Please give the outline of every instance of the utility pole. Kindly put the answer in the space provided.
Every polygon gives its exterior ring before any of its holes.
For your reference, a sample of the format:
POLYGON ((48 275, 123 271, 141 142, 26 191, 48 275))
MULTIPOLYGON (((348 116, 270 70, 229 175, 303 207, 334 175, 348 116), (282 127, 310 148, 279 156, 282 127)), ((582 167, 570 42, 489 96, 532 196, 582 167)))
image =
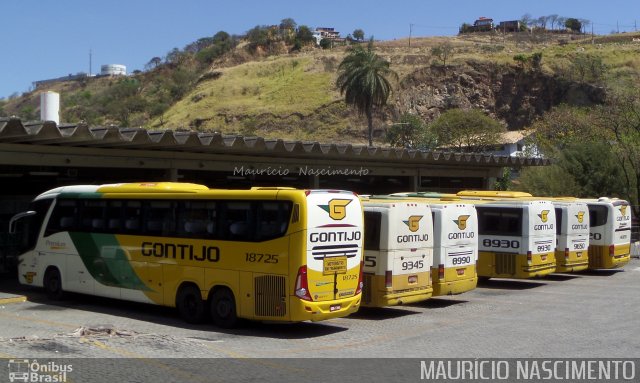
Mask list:
POLYGON ((409 47, 411 47, 411 43, 412 31, 413 24, 410 23, 410 27, 409 40, 409 47))
POLYGON ((594 26, 592 22, 591 27, 591 34, 592 40, 592 44, 593 46, 595 42, 594 41, 594 26))

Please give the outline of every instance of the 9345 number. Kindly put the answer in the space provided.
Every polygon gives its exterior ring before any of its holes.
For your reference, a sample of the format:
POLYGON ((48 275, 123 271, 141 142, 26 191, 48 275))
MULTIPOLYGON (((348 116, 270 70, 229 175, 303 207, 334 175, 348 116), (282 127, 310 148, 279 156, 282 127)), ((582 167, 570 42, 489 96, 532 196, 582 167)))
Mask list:
POLYGON ((407 270, 422 269, 424 266, 424 261, 422 260, 418 260, 414 261, 403 261, 401 265, 402 265, 402 270, 407 270))

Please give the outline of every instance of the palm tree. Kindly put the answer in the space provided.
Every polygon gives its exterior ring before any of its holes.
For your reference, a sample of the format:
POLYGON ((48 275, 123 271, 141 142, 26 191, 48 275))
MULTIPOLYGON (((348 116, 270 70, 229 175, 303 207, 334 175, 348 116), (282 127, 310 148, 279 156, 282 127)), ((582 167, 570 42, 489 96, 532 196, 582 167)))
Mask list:
POLYGON ((372 146, 373 120, 373 108, 385 106, 391 91, 391 84, 387 76, 397 78, 397 74, 389 68, 390 63, 373 52, 373 39, 372 37, 366 49, 359 45, 350 49, 348 54, 338 66, 338 75, 336 83, 341 93, 345 95, 345 102, 355 107, 359 113, 366 116, 368 123, 368 130, 369 146, 372 146))

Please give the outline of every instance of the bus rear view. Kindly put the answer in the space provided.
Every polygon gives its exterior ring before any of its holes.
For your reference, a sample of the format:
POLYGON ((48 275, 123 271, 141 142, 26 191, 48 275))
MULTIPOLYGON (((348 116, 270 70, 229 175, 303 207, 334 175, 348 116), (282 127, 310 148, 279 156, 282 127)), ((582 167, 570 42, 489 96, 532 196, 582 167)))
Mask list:
POLYGON ((556 233, 555 228, 555 209, 550 201, 479 201, 476 205, 479 224, 479 243, 478 276, 488 278, 496 277, 503 278, 532 278, 546 275, 554 272, 556 267, 555 252, 556 233))
POLYGON ((590 224, 589 265, 589 269, 609 269, 621 267, 630 262, 631 221, 631 207, 627 201, 619 199, 612 199, 604 197, 595 200, 584 200, 588 204, 590 224))
POLYGON ((430 208, 425 203, 392 201, 364 201, 365 217, 365 240, 363 306, 380 307, 419 302, 430 298, 433 290, 430 275, 430 270, 433 260, 433 222, 430 208))

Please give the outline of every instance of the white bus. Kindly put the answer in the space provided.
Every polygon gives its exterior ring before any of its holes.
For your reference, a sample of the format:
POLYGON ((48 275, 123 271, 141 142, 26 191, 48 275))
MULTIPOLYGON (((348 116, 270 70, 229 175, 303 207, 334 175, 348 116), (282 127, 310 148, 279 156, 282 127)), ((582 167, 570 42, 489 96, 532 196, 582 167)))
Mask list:
POLYGON ((552 200, 555 210, 557 224, 556 229, 557 238, 556 245, 556 272, 577 272, 587 269, 589 265, 589 258, 588 251, 590 244, 589 236, 590 234, 590 223, 587 203, 575 201, 552 200))
POLYGON ((465 203, 456 196, 448 194, 417 192, 392 193, 389 198, 413 199, 427 202, 432 209, 434 224, 434 263, 432 268, 433 296, 459 294, 476 288, 478 279, 476 267, 478 256, 478 228, 477 213, 474 204, 465 203))
POLYGON ((478 224, 476 208, 473 204, 449 201, 430 201, 429 204, 432 210, 434 218, 434 266, 432 270, 432 276, 435 296, 459 294, 477 288, 477 276, 476 265, 478 258, 478 224))
POLYGON ((632 221, 630 204, 625 200, 613 198, 602 197, 597 199, 579 199, 587 204, 589 212, 590 227, 589 258, 589 269, 608 269, 622 267, 630 261, 631 237, 631 225, 632 221))
POLYGON ((413 201, 396 201, 370 200, 363 198, 365 230, 364 247, 364 280, 362 306, 381 307, 419 302, 430 298, 433 292, 430 271, 433 260, 433 229, 432 212, 428 205, 413 201))
POLYGON ((478 216, 479 246, 478 267, 478 276, 486 278, 496 277, 505 278, 529 278, 542 276, 555 272, 556 267, 555 252, 556 233, 555 228, 556 222, 554 205, 550 201, 499 200, 494 201, 484 200, 468 200, 463 201, 475 204, 478 216))

